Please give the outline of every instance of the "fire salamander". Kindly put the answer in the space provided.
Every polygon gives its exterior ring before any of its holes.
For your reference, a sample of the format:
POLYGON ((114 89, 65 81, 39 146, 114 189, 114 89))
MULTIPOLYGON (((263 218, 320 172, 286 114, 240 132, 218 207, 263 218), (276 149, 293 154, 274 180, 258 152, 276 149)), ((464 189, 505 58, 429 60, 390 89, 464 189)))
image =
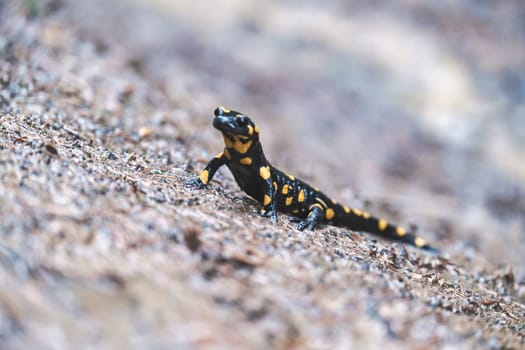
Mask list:
POLYGON ((225 148, 210 161, 198 178, 192 179, 187 183, 191 186, 202 188, 208 185, 216 172, 221 166, 226 165, 232 173, 238 185, 247 194, 263 205, 260 214, 277 222, 277 211, 291 214, 293 222, 297 222, 297 229, 301 231, 305 229, 313 230, 322 223, 348 228, 352 230, 363 231, 379 235, 391 239, 405 242, 426 250, 437 251, 424 240, 398 226, 390 224, 387 220, 374 217, 367 212, 341 205, 318 190, 304 182, 273 167, 266 158, 259 137, 259 129, 247 115, 222 107, 218 107, 214 112, 213 126, 221 132, 224 138, 225 148))

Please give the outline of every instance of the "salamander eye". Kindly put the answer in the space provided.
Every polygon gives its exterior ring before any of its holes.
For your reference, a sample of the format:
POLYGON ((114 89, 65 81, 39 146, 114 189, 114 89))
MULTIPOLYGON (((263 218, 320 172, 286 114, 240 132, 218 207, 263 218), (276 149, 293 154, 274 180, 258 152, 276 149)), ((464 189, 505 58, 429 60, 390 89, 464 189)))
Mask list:
POLYGON ((244 127, 247 126, 248 122, 247 118, 246 118, 243 116, 237 116, 235 119, 236 124, 240 127, 244 127))

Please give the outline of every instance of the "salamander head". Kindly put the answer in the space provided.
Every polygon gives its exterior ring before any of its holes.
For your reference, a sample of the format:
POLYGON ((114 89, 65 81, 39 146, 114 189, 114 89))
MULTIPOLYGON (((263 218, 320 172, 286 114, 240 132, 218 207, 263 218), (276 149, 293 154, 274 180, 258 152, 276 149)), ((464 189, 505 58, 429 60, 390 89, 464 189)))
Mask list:
POLYGON ((244 139, 251 139, 253 140, 258 139, 258 129, 249 117, 236 111, 229 110, 221 106, 215 109, 214 113, 215 117, 213 121, 213 126, 224 134, 230 136, 240 136, 244 139))

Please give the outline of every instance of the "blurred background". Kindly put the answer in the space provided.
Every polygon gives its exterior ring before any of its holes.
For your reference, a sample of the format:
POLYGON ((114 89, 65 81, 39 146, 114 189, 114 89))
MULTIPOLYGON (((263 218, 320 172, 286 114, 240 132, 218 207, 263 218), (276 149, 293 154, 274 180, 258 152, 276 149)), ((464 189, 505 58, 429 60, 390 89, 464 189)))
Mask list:
POLYGON ((210 125, 211 113, 217 104, 249 114, 259 124, 265 151, 274 165, 295 173, 329 193, 338 193, 339 200, 399 219, 405 224, 415 224, 420 231, 436 233, 431 238, 447 246, 448 252, 469 255, 470 249, 481 250, 491 262, 514 265, 523 278, 525 249, 525 5, 521 2, 459 1, 268 1, 222 0, 211 2, 153 0, 154 1, 51 1, 41 7, 45 11, 60 3, 60 21, 77 29, 81 36, 96 43, 98 52, 122 50, 135 70, 153 80, 174 103, 193 110, 192 123, 202 129, 195 139, 206 151, 196 150, 190 156, 208 157, 221 148, 221 139, 210 125))

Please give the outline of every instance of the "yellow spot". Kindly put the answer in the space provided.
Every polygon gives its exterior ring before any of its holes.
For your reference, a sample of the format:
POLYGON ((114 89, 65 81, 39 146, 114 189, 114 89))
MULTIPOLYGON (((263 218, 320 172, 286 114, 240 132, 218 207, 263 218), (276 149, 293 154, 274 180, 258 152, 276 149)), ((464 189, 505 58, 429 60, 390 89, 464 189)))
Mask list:
POLYGON ((226 147, 223 152, 225 158, 229 160, 231 160, 231 155, 228 149, 226 147))
POLYGON ((273 186, 275 191, 277 191, 278 187, 278 186, 277 182, 273 182, 273 186))
POLYGON ((362 216, 363 214, 363 212, 357 209, 352 209, 352 210, 356 216, 362 216))
POLYGON ((218 158, 218 159, 222 158, 222 157, 224 153, 222 152, 218 153, 214 158, 218 158))
POLYGON ((304 202, 305 198, 305 196, 304 189, 301 189, 298 195, 298 202, 304 202))
POLYGON ((387 227, 388 226, 388 222, 387 221, 383 219, 379 219, 378 223, 378 227, 380 231, 384 231, 387 227))
POLYGON ((220 106, 219 109, 223 111, 225 113, 230 113, 230 110, 225 108, 222 106, 220 106))
POLYGON ((245 158, 241 158, 240 161, 241 164, 248 165, 248 166, 252 164, 252 158, 248 157, 243 157, 245 158))
POLYGON ((254 129, 256 133, 259 133, 259 129, 256 125, 254 129))
POLYGON ((250 125, 248 125, 248 133, 249 135, 253 135, 253 133, 254 131, 252 126, 250 125))
POLYGON ((331 199, 331 201, 335 206, 337 203, 337 201, 333 199, 331 199))
POLYGON ((334 214, 335 214, 333 209, 329 208, 326 211, 325 216, 327 220, 331 220, 334 216, 334 214))
POLYGON ((282 189, 281 193, 285 195, 288 194, 289 189, 289 185, 287 184, 285 184, 282 188, 282 189))
POLYGON ((418 237, 416 237, 414 241, 414 243, 417 247, 421 247, 425 245, 426 245, 426 241, 422 238, 418 237))
POLYGON ((233 145, 233 147, 237 152, 242 154, 246 153, 251 146, 252 145, 252 141, 251 140, 245 143, 243 143, 238 139, 236 139, 233 145))
POLYGON ((233 147, 233 143, 232 142, 227 135, 223 134, 223 137, 226 149, 227 148, 231 148, 233 147))
POLYGON ((285 205, 287 206, 291 205, 293 201, 293 197, 287 197, 285 201, 285 205))
POLYGON ((270 196, 266 195, 264 195, 263 204, 263 205, 267 206, 266 205, 270 204, 271 200, 270 196))
POLYGON ((363 216, 365 219, 369 219, 370 218, 370 214, 366 212, 363 212, 363 216))
POLYGON ((351 210, 348 206, 343 206, 344 211, 348 214, 352 211, 351 210))
POLYGON ((295 180, 295 177, 291 175, 288 175, 287 173, 288 178, 292 180, 292 181, 295 180))
POLYGON ((299 213, 299 210, 295 209, 291 211, 293 212, 291 213, 295 214, 299 213))
POLYGON ((327 208, 328 207, 327 205, 321 198, 317 197, 316 200, 316 201, 320 202, 323 208, 327 208))
POLYGON ((205 185, 209 184, 208 183, 209 177, 209 171, 207 170, 203 170, 200 175, 199 178, 201 182, 205 185))
POLYGON ((399 237, 403 237, 406 233, 406 232, 403 228, 399 227, 396 227, 396 232, 399 237))
POLYGON ((322 210, 324 209, 321 204, 317 203, 314 204, 309 207, 310 212, 314 207, 317 207, 321 209, 322 210))
POLYGON ((262 179, 265 180, 269 179, 271 175, 269 166, 262 166, 264 167, 260 167, 260 169, 259 173, 262 179))

